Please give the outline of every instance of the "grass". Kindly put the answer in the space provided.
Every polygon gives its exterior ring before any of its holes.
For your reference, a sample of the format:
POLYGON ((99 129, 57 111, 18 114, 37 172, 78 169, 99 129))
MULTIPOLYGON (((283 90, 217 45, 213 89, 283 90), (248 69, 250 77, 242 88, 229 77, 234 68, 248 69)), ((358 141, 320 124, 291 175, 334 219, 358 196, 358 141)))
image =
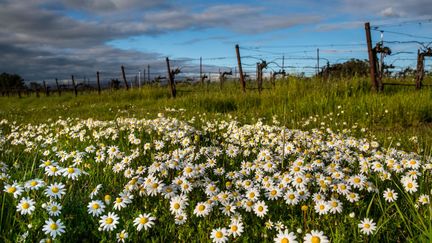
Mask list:
MULTIPOLYGON (((432 144, 432 90, 427 87, 418 92, 412 87, 386 87, 383 93, 373 93, 366 78, 354 78, 350 80, 334 80, 324 81, 312 79, 288 78, 284 80, 279 80, 274 89, 269 83, 265 83, 263 94, 258 94, 257 89, 248 89, 246 94, 241 93, 238 83, 228 83, 221 89, 217 83, 204 86, 198 85, 178 85, 178 97, 174 99, 170 98, 167 87, 145 86, 141 89, 111 91, 106 89, 100 96, 95 93, 80 93, 78 97, 74 97, 72 93, 64 94, 60 97, 53 95, 46 97, 25 97, 21 99, 15 97, 1 97, 0 117, 18 121, 35 123, 52 119, 56 119, 60 116, 67 117, 110 119, 121 116, 145 117, 149 115, 154 115, 168 108, 186 109, 185 113, 191 117, 199 113, 206 113, 210 115, 222 113, 237 117, 244 122, 251 122, 259 118, 271 119, 275 115, 282 119, 285 125, 289 127, 299 127, 311 116, 323 117, 332 114, 341 118, 346 122, 348 126, 357 125, 366 128, 377 137, 380 142, 386 145, 400 143, 402 148, 413 150, 413 145, 409 138, 417 137, 422 149, 429 152, 432 144)), ((336 129, 341 128, 340 124, 328 124, 336 129)), ((247 87, 253 88, 254 83, 248 83, 247 87)))

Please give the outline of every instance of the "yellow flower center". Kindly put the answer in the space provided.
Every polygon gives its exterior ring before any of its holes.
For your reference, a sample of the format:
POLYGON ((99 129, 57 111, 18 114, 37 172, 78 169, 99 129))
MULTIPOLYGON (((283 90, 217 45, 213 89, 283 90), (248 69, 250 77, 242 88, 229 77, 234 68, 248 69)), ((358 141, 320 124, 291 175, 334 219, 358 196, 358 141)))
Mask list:
POLYGON ((232 225, 231 227, 231 231, 236 232, 238 229, 239 228, 235 225, 232 225))
POLYGON ((320 241, 321 241, 319 237, 315 236, 313 236, 311 240, 312 243, 320 243, 320 241))
POLYGON ((332 202, 332 206, 335 207, 339 206, 338 205, 338 203, 336 202, 332 202))
POLYGON ((247 207, 248 205, 249 207, 253 205, 253 202, 251 201, 247 201, 246 205, 247 203, 247 207))
POLYGON ((300 171, 300 168, 298 167, 294 167, 294 171, 296 172, 300 171))
POLYGON ((223 233, 219 231, 218 232, 217 231, 215 235, 216 237, 217 238, 222 238, 223 237, 223 233))
POLYGON ((370 224, 366 224, 368 223, 364 224, 364 228, 369 229, 370 228, 370 224))
POLYGON ((176 210, 180 208, 180 204, 179 203, 175 203, 173 207, 175 208, 173 209, 177 209, 176 210))
POLYGON ((149 220, 145 217, 140 218, 140 222, 139 220, 140 224, 146 224, 148 221, 149 220))
POLYGON ((26 202, 22 204, 22 208, 24 209, 28 209, 30 207, 29 203, 26 202))
POLYGON ((258 209, 259 212, 262 212, 264 210, 263 206, 259 206, 258 209))
POLYGON ((117 196, 116 201, 118 203, 120 203, 124 200, 122 198, 118 197, 117 196))
POLYGON ((67 170, 68 173, 71 174, 75 172, 74 168, 69 167, 67 170))
POLYGON ((343 190, 347 189, 346 188, 346 185, 341 185, 340 189, 341 188, 343 190))
POLYGON ((273 196, 274 196, 278 193, 277 192, 276 190, 272 190, 270 194, 273 196))
POLYGON ((409 188, 413 188, 413 184, 412 183, 408 183, 407 186, 409 188))
POLYGON ((39 184, 38 183, 37 181, 31 181, 30 184, 33 188, 35 186, 39 184))
POLYGON ((205 210, 205 206, 203 205, 199 205, 198 208, 199 211, 204 211, 205 210))
POLYGON ((51 160, 50 162, 49 160, 45 162, 44 165, 47 166, 51 165, 51 160))
POLYGON ((53 187, 52 187, 51 191, 54 193, 58 193, 59 192, 59 188, 55 186, 53 187))
POLYGON ((113 219, 111 218, 107 218, 105 221, 106 224, 112 224, 113 223, 113 219))
POLYGON ((51 166, 50 169, 52 172, 57 172, 57 167, 53 166, 51 166))
POLYGON ((186 173, 191 173, 192 172, 192 168, 188 167, 185 169, 186 173))
POLYGON ((50 226, 51 231, 52 230, 54 230, 58 229, 58 225, 56 223, 52 223, 50 226))
POLYGON ((169 186, 166 190, 166 192, 170 193, 171 192, 174 190, 170 187, 169 186))
POLYGON ((104 198, 105 201, 110 201, 111 200, 111 196, 109 195, 105 195, 104 198))
POLYGON ((9 187, 7 191, 9 192, 7 193, 14 193, 16 191, 16 187, 11 187, 10 188, 9 187))
POLYGON ((280 242, 283 243, 289 243, 289 240, 287 238, 283 238, 283 240, 282 238, 280 242))
POLYGON ((287 197, 290 197, 288 198, 292 200, 295 199, 295 195, 293 194, 291 194, 287 197))
POLYGON ((360 181, 360 178, 354 178, 353 182, 354 180, 354 184, 355 182, 356 184, 360 183, 361 179, 360 181))
POLYGON ((51 211, 55 212, 58 211, 58 207, 56 206, 52 206, 51 209, 51 211))
POLYGON ((301 178, 297 178, 296 181, 298 183, 302 183, 303 181, 303 179, 301 178))
POLYGON ((320 207, 320 210, 324 210, 325 208, 325 206, 324 205, 320 205, 319 209, 320 207))
POLYGON ((94 203, 92 206, 93 209, 99 209, 100 207, 98 203, 94 203))
POLYGON ((157 183, 153 183, 152 188, 154 189, 158 188, 159 184, 157 183))
POLYGON ((255 197, 255 193, 251 192, 249 195, 250 198, 254 198, 255 197))

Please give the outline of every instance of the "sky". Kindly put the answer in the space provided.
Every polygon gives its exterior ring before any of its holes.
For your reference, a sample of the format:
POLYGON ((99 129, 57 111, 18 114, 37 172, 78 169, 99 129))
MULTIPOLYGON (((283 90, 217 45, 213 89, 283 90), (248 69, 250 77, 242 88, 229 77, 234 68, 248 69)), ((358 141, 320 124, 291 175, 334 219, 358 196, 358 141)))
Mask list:
MULTIPOLYGON (((184 77, 196 77, 199 69, 199 58, 202 58, 203 72, 236 71, 235 44, 239 45, 245 72, 254 74, 257 61, 264 60, 270 63, 266 72, 277 71, 283 67, 289 73, 314 74, 317 66, 317 51, 319 47, 319 66, 343 62, 351 58, 367 59, 364 23, 369 21, 373 28, 372 35, 373 43, 383 40, 392 50, 393 54, 385 58, 385 63, 396 65, 396 71, 408 66, 415 67, 417 51, 432 42, 432 5, 429 0, 322 0, 217 1, 213 0, 202 1, 130 0, 32 0, 26 1, 0 0, 0 72, 17 73, 27 81, 66 80, 73 74, 79 80, 95 80, 96 71, 100 71, 103 80, 121 77, 120 65, 124 65, 128 79, 137 76, 142 80, 149 64, 151 77, 166 76, 166 56, 170 59, 172 68, 180 68, 184 77)), ((432 63, 428 60, 425 68, 430 69, 432 63)))

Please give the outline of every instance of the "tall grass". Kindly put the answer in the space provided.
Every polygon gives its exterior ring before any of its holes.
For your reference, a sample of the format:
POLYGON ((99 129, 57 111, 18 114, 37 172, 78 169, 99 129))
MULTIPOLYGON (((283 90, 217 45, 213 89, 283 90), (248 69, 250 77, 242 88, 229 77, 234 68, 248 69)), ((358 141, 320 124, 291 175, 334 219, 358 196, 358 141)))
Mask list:
MULTIPOLYGON (((168 87, 144 86, 140 89, 111 91, 107 90, 100 94, 83 92, 76 99, 71 92, 62 96, 36 97, 25 97, 19 100, 17 97, 1 98, 0 117, 27 122, 37 122, 64 117, 69 117, 108 119, 125 115, 138 117, 153 116, 165 108, 183 108, 190 117, 203 112, 212 115, 220 113, 233 115, 245 122, 250 122, 258 118, 271 119, 275 114, 282 119, 287 127, 298 127, 303 125, 306 119, 313 115, 322 117, 330 114, 342 118, 346 123, 346 127, 354 125, 366 128, 375 134, 380 141, 386 144, 393 144, 400 143, 403 148, 412 149, 413 145, 409 139, 416 136, 424 149, 429 150, 432 143, 432 90, 427 87, 417 92, 413 87, 386 87, 383 93, 372 93, 369 81, 365 78, 356 78, 344 80, 336 79, 324 81, 317 79, 290 77, 285 79, 277 81, 275 87, 265 81, 263 93, 259 94, 255 82, 249 82, 247 92, 243 94, 238 83, 226 82, 221 90, 219 83, 190 85, 178 84, 178 97, 174 99, 170 98, 168 87)), ((342 124, 328 124, 336 128, 340 128, 342 124)))

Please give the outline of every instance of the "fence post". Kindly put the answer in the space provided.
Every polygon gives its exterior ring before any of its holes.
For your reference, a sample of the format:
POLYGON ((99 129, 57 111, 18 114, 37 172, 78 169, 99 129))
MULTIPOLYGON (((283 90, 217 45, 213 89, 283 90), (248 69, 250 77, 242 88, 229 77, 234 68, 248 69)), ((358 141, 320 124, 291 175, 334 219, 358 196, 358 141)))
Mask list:
POLYGON ((203 69, 202 68, 202 57, 200 57, 200 77, 202 87, 204 83, 203 84, 203 79, 202 76, 203 78, 202 73, 203 69))
POLYGON ((366 21, 365 26, 366 38, 368 50, 369 63, 370 73, 370 77, 372 84, 373 89, 376 91, 378 91, 378 82, 376 74, 376 55, 374 50, 372 47, 372 43, 370 27, 370 23, 366 21))
POLYGON ((168 74, 168 79, 171 92, 172 99, 173 98, 177 97, 176 96, 176 89, 174 81, 174 75, 171 70, 170 67, 169 59, 170 58, 166 57, 166 61, 168 74))
POLYGON ((150 65, 148 64, 147 68, 148 82, 150 82, 150 65))
POLYGON ((101 94, 100 79, 100 74, 98 70, 97 72, 97 80, 98 92, 99 96, 101 94))
POLYGON ((129 88, 129 86, 126 79, 124 68, 123 64, 121 67, 122 75, 124 81, 125 87, 126 85, 126 90, 130 89, 129 88))
POLYGON ((73 88, 74 88, 75 97, 77 97, 78 93, 77 94, 77 89, 74 77, 74 75, 71 75, 73 88))
POLYGON ((40 97, 39 92, 39 85, 38 83, 35 87, 36 95, 37 99, 38 98, 40 97))
POLYGON ((61 93, 60 88, 58 83, 58 79, 56 77, 55 82, 56 80, 56 85, 57 91, 59 96, 61 96, 61 93))
POLYGON ((246 91, 246 86, 244 78, 244 76, 241 63, 241 58, 239 49, 239 45, 237 43, 236 46, 235 45, 237 59, 239 72, 240 76, 240 80, 242 88, 243 93, 247 92, 246 91))
POLYGON ((46 96, 48 97, 49 95, 48 87, 47 86, 45 80, 43 80, 43 84, 46 96))

